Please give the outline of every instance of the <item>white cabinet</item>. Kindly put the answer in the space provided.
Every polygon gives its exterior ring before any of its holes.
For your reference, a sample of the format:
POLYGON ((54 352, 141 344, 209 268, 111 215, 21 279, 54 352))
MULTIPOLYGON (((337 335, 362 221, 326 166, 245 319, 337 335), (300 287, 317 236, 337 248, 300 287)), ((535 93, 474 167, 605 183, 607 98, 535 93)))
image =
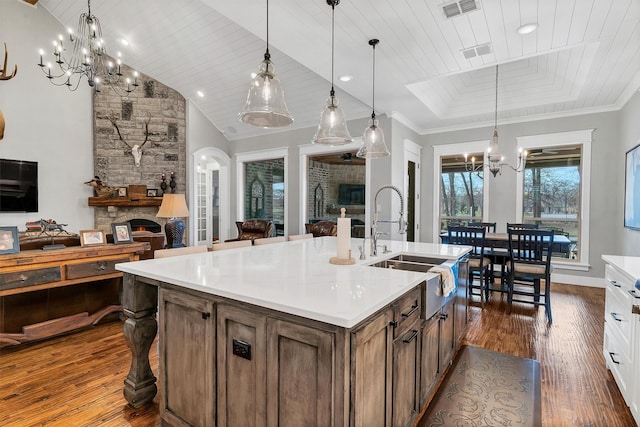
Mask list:
POLYGON ((640 257, 632 257, 603 255, 603 260, 607 263, 605 267, 606 291, 603 354, 605 358, 607 367, 611 372, 620 390, 636 421, 640 425, 640 381, 637 380, 640 376, 640 290, 635 287, 636 283, 640 283, 640 257))

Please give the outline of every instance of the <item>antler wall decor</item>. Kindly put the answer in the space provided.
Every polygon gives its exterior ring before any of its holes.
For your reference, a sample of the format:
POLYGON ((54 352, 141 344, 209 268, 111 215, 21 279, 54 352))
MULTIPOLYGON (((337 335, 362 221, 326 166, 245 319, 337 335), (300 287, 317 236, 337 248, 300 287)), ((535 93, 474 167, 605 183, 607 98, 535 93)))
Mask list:
POLYGON ((109 118, 110 121, 115 128, 119 138, 130 150, 130 152, 134 158, 135 166, 139 168, 141 159, 143 152, 142 147, 147 143, 149 136, 149 124, 151 117, 150 114, 145 122, 145 130, 144 132, 145 138, 142 144, 137 144, 133 145, 133 146, 126 142, 122 136, 116 121, 115 117, 111 116, 109 118))
MULTIPOLYGON (((8 49, 5 42, 4 47, 5 50, 3 67, 0 71, 0 80, 8 80, 14 77, 17 73, 17 63, 14 67, 13 72, 9 75, 7 75, 8 49)), ((4 116, 1 109, 0 111, 0 140, 4 139, 5 121, 4 116)))
POLYGON ((6 43, 4 43, 5 54, 4 55, 4 63, 3 67, 0 71, 0 80, 8 80, 12 78, 16 75, 17 71, 17 63, 14 67, 13 73, 9 75, 7 75, 8 50, 7 49, 6 43))

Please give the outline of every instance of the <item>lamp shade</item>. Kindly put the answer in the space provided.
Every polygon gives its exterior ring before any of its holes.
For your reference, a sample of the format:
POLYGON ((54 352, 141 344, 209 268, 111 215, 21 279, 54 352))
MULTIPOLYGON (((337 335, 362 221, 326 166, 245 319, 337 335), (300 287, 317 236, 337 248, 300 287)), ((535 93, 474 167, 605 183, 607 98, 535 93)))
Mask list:
POLYGON ((185 195, 183 194, 165 194, 162 199, 162 203, 156 216, 160 218, 188 217, 189 217, 189 213, 186 202, 185 195))
POLYGON ((373 159, 387 157, 391 155, 385 143, 383 130, 378 126, 378 120, 373 117, 369 121, 368 127, 365 130, 363 137, 363 143, 356 155, 358 158, 373 159))
POLYGON ((267 128, 276 128, 289 126, 293 123, 293 119, 288 110, 285 102, 284 91, 278 78, 276 77, 273 63, 266 57, 260 64, 258 73, 251 82, 246 101, 243 111, 239 114, 239 118, 242 122, 256 127, 267 128))
POLYGON ((351 143, 353 140, 347 128, 344 113, 338 106, 338 99, 332 94, 327 100, 327 105, 321 114, 321 118, 317 131, 312 140, 313 143, 333 146, 351 143))

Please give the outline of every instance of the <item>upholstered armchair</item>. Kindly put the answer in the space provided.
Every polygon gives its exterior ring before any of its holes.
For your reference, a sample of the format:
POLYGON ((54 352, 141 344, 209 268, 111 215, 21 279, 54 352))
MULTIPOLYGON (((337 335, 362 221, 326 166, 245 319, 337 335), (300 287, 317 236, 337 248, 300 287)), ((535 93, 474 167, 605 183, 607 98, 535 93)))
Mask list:
POLYGON ((333 222, 329 221, 321 221, 311 224, 305 224, 306 232, 313 234, 314 237, 327 236, 337 236, 337 224, 333 222))
POLYGON ((244 221, 237 221, 236 225, 238 229, 238 237, 235 239, 226 240, 226 241, 249 240, 253 241, 258 238, 272 237, 273 228, 273 224, 271 220, 251 219, 244 221))

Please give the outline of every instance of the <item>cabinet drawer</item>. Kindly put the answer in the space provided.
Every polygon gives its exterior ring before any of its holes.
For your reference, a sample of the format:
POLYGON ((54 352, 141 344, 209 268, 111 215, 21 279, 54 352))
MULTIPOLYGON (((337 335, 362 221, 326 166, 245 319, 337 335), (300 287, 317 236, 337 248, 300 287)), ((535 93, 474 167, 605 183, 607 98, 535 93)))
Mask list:
POLYGON ((622 349, 623 346, 612 332, 608 323, 605 323, 605 327, 603 353, 607 368, 610 369, 627 405, 631 404, 633 382, 633 367, 631 361, 622 349))
POLYGON ((621 346, 620 350, 629 355, 631 354, 632 327, 633 323, 633 315, 631 311, 632 301, 632 297, 619 293, 609 285, 606 290, 605 311, 604 313, 606 325, 607 323, 612 333, 616 334, 620 342, 621 346))
POLYGON ((129 257, 124 257, 122 258, 107 260, 101 260, 75 264, 70 264, 66 266, 66 276, 67 280, 89 277, 110 274, 117 272, 115 268, 115 264, 129 261, 129 257))
POLYGON ((45 268, 23 271, 4 273, 0 274, 0 290, 4 290, 17 288, 53 282, 61 280, 61 267, 48 267, 50 268, 45 268))
POLYGON ((618 290, 621 293, 626 293, 629 289, 634 289, 634 285, 633 281, 628 278, 621 272, 614 267, 609 264, 606 264, 605 269, 605 278, 608 282, 608 286, 618 290))
POLYGON ((393 310, 394 338, 405 332, 413 322, 416 319, 420 317, 421 309, 421 291, 420 287, 418 287, 408 293, 391 306, 393 310))

